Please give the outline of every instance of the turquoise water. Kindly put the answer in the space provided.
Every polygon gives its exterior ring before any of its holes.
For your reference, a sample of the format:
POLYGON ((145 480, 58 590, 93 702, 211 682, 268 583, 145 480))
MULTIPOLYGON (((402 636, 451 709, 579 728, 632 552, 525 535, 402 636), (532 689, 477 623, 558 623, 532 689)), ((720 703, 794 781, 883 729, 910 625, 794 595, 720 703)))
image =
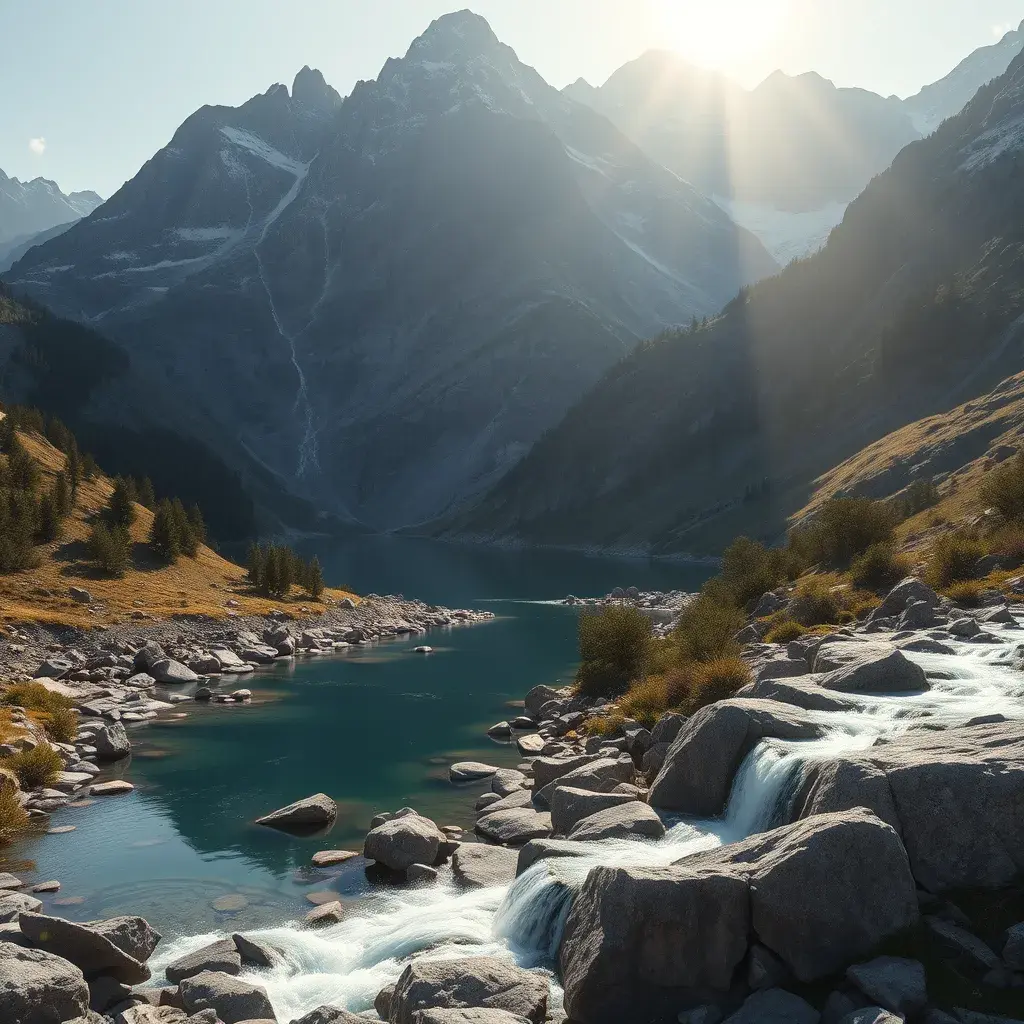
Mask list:
POLYGON ((485 728, 513 712, 510 706, 535 684, 570 680, 575 667, 576 612, 550 602, 569 593, 593 597, 619 585, 655 589, 696 589, 708 572, 660 563, 599 559, 561 553, 510 553, 383 538, 307 545, 323 561, 327 581, 366 593, 399 593, 446 605, 489 609, 497 616, 493 622, 432 633, 428 640, 436 653, 425 657, 411 651, 423 638, 356 649, 341 656, 289 662, 246 679, 256 696, 251 706, 184 705, 171 717, 133 729, 134 754, 113 773, 135 783, 136 792, 53 814, 50 826, 75 825, 75 831, 27 839, 6 851, 8 866, 32 880, 60 879, 61 892, 45 900, 52 912, 83 920, 130 912, 141 913, 169 936, 232 927, 258 927, 294 920, 312 906, 306 894, 332 893, 356 901, 367 891, 366 864, 359 859, 343 869, 321 874, 308 868, 311 853, 324 848, 359 849, 372 814, 410 804, 442 824, 471 825, 473 803, 486 784, 460 788, 448 783, 447 764, 464 758, 511 766, 521 760, 513 747, 488 740, 485 728), (256 816, 315 791, 324 791, 339 802, 339 819, 329 835, 297 839, 252 824, 256 816))

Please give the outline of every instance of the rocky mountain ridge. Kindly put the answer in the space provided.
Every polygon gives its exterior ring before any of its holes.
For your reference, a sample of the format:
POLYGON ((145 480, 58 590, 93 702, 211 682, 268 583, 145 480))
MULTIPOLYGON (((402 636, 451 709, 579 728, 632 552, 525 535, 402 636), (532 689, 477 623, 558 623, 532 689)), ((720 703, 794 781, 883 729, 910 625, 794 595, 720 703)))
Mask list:
POLYGON ((317 72, 303 71, 290 92, 280 85, 236 109, 204 107, 101 209, 63 235, 29 251, 5 278, 60 313, 85 319, 125 347, 145 388, 178 396, 166 415, 220 449, 230 464, 270 476, 276 484, 342 518, 384 528, 428 519, 498 480, 592 383, 640 338, 716 310, 742 285, 778 268, 762 246, 709 200, 647 157, 603 118, 560 95, 499 42, 483 18, 463 12, 439 19, 399 58, 341 102, 317 72))
POLYGON ((9 177, 0 169, 0 243, 6 244, 26 241, 38 233, 86 216, 103 203, 102 197, 91 191, 75 192, 65 195, 55 182, 39 177, 23 182, 16 177, 9 177))

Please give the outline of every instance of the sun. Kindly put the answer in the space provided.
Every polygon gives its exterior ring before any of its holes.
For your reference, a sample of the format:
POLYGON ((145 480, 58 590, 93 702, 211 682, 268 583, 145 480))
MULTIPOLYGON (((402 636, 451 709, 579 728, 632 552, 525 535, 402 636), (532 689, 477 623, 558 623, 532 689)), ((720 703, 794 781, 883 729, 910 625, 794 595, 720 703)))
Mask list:
POLYGON ((660 0, 660 14, 666 36, 666 44, 696 63, 713 68, 733 67, 744 58, 768 49, 785 29, 790 13, 790 0, 660 0))

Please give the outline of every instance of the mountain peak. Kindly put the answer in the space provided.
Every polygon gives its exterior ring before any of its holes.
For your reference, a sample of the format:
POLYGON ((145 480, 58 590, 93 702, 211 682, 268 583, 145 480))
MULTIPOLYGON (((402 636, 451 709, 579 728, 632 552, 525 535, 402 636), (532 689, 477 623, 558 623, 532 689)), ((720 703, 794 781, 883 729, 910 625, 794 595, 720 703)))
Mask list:
POLYGON ((414 41, 409 51, 410 55, 427 53, 446 58, 475 54, 502 46, 486 19, 468 9, 444 15, 432 22, 423 34, 414 41))
POLYGON ((320 111, 331 111, 337 108, 341 102, 341 98, 337 91, 328 84, 320 71, 306 65, 296 74, 292 88, 292 99, 305 106, 320 111))

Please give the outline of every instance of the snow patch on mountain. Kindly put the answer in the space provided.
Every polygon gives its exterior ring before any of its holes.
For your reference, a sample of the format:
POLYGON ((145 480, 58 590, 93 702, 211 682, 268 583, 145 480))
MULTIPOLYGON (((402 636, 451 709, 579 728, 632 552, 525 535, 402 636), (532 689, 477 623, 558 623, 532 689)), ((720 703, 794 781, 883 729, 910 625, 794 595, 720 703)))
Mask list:
POLYGON ((796 212, 781 210, 769 205, 733 200, 715 195, 714 202, 737 223, 758 237, 770 254, 784 267, 795 259, 807 257, 825 246, 832 229, 842 222, 848 204, 835 200, 816 210, 796 212))
POLYGON ((228 126, 220 127, 220 133, 230 142, 244 149, 275 167, 294 175, 305 174, 306 165, 299 161, 282 153, 258 137, 246 131, 228 126))

